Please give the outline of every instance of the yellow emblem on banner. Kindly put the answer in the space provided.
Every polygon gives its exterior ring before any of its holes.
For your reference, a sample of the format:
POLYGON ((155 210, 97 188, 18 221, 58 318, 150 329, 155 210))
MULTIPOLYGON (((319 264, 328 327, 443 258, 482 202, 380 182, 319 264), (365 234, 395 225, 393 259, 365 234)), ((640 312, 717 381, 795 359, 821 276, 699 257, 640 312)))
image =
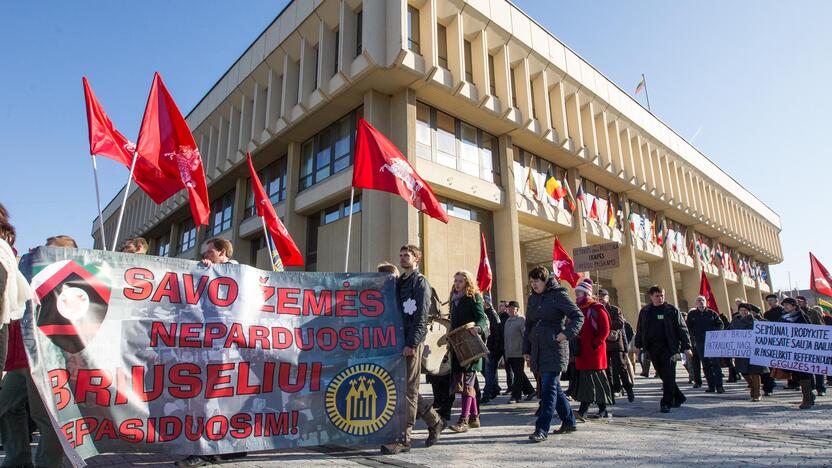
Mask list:
POLYGON ((395 385, 387 370, 375 364, 364 363, 351 366, 343 370, 329 383, 326 393, 326 409, 330 420, 338 429, 349 434, 357 436, 365 436, 376 432, 385 426, 391 419, 395 409, 397 400, 395 385))

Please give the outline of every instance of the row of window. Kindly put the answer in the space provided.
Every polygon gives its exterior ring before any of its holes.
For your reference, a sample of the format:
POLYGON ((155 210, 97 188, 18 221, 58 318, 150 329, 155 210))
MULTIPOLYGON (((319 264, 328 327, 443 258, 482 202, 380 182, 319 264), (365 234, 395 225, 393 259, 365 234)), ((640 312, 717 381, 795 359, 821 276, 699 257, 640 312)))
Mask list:
MULTIPOLYGON (((307 245, 305 262, 307 271, 316 271, 317 267, 318 239, 318 233, 320 226, 330 224, 340 219, 348 217, 350 213, 350 205, 349 200, 345 200, 329 207, 308 217, 307 222, 307 245)), ((354 200, 352 206, 352 213, 361 212, 361 199, 358 195, 354 200)))
POLYGON ((418 157, 436 162, 442 165, 496 184, 501 184, 499 164, 499 147, 497 137, 463 121, 421 102, 417 102, 416 153, 418 157))
MULTIPOLYGON (((408 6, 407 17, 407 45, 408 49, 417 54, 421 54, 421 40, 420 13, 418 9, 412 6, 408 6)), ((447 28, 440 23, 437 23, 437 47, 438 65, 448 70, 447 28)), ((464 76, 466 82, 473 83, 473 78, 472 51, 470 42, 464 39, 463 44, 464 76)))
MULTIPOLYGON (((285 155, 283 157, 265 167, 258 172, 258 176, 271 203, 275 205, 285 200, 286 196, 286 187, 287 159, 285 155)), ((247 193, 244 220, 257 215, 254 198, 251 178, 249 177, 247 181, 247 193)))
POLYGON ((355 141, 357 120, 363 116, 363 107, 360 107, 330 125, 302 144, 301 149, 301 161, 299 179, 299 190, 304 190, 349 167, 353 162, 353 153, 355 141))

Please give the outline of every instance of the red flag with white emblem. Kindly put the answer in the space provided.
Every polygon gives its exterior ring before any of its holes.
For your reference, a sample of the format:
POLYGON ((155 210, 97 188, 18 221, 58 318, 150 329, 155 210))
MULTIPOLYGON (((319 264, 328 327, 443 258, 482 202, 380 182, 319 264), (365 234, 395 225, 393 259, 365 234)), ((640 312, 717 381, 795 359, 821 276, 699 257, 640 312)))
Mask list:
POLYGON ((552 273, 558 281, 562 280, 567 281, 574 289, 581 277, 580 273, 575 272, 573 259, 569 256, 557 237, 554 239, 552 265, 553 268, 552 273))
POLYGON ((185 188, 188 192, 191 212, 196 226, 207 225, 210 211, 205 175, 199 151, 188 126, 157 72, 154 77, 138 138, 137 149, 139 155, 161 170, 165 175, 177 181, 178 189, 185 188))
POLYGON ((264 189, 262 184, 254 168, 250 153, 247 153, 247 160, 250 172, 256 210, 258 215, 264 218, 269 233, 273 239, 282 263, 287 266, 302 266, 304 263, 302 255, 288 231, 278 217, 270 200, 264 189))
POLYGON ((813 291, 829 296, 832 296, 832 279, 826 269, 810 251, 810 262, 811 266, 810 281, 810 286, 813 291))
POLYGON ((481 258, 477 273, 477 281, 480 291, 485 292, 490 291, 492 287, 493 276, 492 271, 488 257, 484 236, 481 232, 481 258))
POLYGON ((355 147, 355 158, 353 178, 353 187, 384 191, 399 195, 413 207, 445 223, 448 223, 448 216, 427 184, 417 173, 395 145, 380 132, 361 117, 358 123, 357 135, 355 147))

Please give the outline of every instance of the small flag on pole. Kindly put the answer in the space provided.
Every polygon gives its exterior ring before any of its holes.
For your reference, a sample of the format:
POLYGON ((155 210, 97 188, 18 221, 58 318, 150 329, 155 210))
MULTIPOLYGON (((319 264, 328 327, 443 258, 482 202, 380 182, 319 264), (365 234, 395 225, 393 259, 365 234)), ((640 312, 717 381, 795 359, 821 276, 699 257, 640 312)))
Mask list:
POLYGON ((639 94, 641 92, 645 89, 645 79, 643 75, 637 86, 635 90, 635 94, 639 94))
POLYGON ((278 252, 273 239, 269 234, 266 239, 271 256, 273 271, 278 272, 283 272, 285 269, 281 258, 278 252))

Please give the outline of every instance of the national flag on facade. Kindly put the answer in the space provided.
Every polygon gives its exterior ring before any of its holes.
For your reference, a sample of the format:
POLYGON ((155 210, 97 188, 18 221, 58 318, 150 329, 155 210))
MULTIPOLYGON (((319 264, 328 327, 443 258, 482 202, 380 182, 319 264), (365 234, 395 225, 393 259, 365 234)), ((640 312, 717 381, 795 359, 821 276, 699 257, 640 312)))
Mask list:
POLYGON ((707 307, 711 308, 718 313, 719 311, 716 300, 706 276, 704 271, 701 273, 700 290, 699 294, 703 296, 707 299, 707 307))
POLYGON ((664 244, 664 220, 660 220, 658 228, 656 235, 656 242, 659 246, 663 246, 664 244))
POLYGON ((810 277, 810 286, 812 290, 823 295, 832 296, 832 277, 830 277, 829 273, 826 269, 810 251, 810 264, 811 268, 810 277))
POLYGON ((281 268, 284 264, 288 266, 302 266, 304 262, 302 255, 288 231, 278 217, 270 200, 254 168, 251 155, 247 153, 247 161, 250 173, 252 190, 254 197, 254 204, 258 216, 262 217, 266 225, 267 230, 275 244, 276 249, 271 249, 273 268, 277 271, 278 262, 281 268), (274 258, 274 252, 278 253, 278 258, 274 258))
POLYGON ((169 179, 175 181, 177 190, 184 188, 188 191, 190 209, 196 226, 208 224, 210 208, 204 169, 199 151, 189 128, 186 122, 157 72, 154 77, 141 126, 136 147, 139 154, 160 170, 169 179))
POLYGON ((553 248, 552 267, 552 273, 558 281, 563 280, 569 283, 574 288, 582 276, 576 272, 575 273, 573 260, 562 246, 557 237, 555 237, 553 248))
POLYGON ((617 227, 616 226, 616 222, 617 222, 614 211, 613 212, 612 204, 610 200, 608 200, 607 205, 607 223, 608 227, 613 228, 617 227))
POLYGON ((594 199, 593 199, 589 212, 589 216, 588 214, 589 219, 598 220, 599 220, 599 216, 597 206, 596 200, 594 199))
POLYGON ((528 190, 532 195, 535 200, 538 200, 540 196, 539 190, 536 179, 534 176, 531 165, 531 160, 527 171, 526 186, 528 190))
POLYGON ((642 74, 642 77, 637 86, 635 90, 635 94, 638 94, 645 89, 646 84, 644 76, 642 74))
POLYGON ((547 176, 545 184, 545 189, 547 194, 552 198, 557 201, 561 200, 565 196, 566 192, 561 182, 555 178, 550 168, 547 171, 547 176))
POLYGON ((481 233, 481 256, 477 274, 477 282, 479 290, 483 292, 491 291, 493 276, 488 256, 484 234, 485 233, 481 233))
POLYGON ((565 181, 564 184, 566 188, 568 197, 567 195, 566 199, 567 209, 568 209, 570 213, 574 213, 575 209, 576 209, 574 197, 572 193, 571 189, 568 183, 568 181, 565 181))
POLYGON ((398 195, 418 210, 447 224, 448 216, 425 181, 416 172, 412 166, 395 145, 380 132, 362 118, 359 118, 355 148, 355 158, 352 187, 384 191, 398 195))
MULTIPOLYGON (((83 81, 89 133, 90 155, 104 156, 120 163, 129 169, 132 163, 135 145, 116 129, 108 116, 92 91, 87 78, 83 77, 83 81)), ((138 155, 133 173, 133 178, 141 189, 158 205, 180 190, 180 185, 176 179, 169 178, 160 170, 140 155, 138 155)))

